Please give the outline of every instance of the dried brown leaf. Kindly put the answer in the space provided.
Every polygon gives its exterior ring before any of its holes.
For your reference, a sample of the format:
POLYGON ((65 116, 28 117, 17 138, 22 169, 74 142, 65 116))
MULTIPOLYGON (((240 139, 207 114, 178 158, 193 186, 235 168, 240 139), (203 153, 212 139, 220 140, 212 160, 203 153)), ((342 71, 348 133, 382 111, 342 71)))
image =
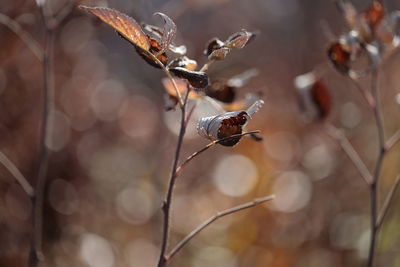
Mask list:
POLYGON ((177 68, 171 68, 170 71, 172 73, 177 77, 185 79, 195 88, 206 88, 209 82, 209 79, 206 73, 188 70, 184 68, 180 67, 175 67, 177 68))
POLYGON ((138 23, 132 18, 125 14, 113 9, 104 7, 89 7, 80 5, 82 6, 78 7, 96 16, 104 22, 113 28, 120 34, 138 48, 147 52, 150 48, 150 44, 147 37, 142 30, 138 23))

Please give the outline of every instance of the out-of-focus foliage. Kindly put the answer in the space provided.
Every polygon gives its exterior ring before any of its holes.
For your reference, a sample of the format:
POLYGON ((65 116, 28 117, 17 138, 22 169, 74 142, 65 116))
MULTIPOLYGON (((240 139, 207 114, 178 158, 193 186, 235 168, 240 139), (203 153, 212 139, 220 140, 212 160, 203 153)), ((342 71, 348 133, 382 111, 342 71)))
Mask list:
MULTIPOLYGON (((92 1, 87 0, 76 3, 91 6, 109 6, 128 14, 139 22, 144 21, 162 26, 159 18, 151 16, 155 12, 162 12, 175 20, 178 30, 175 42, 188 46, 187 56, 201 65, 208 61, 203 51, 207 41, 217 36, 224 40, 240 29, 258 30, 260 34, 246 48, 232 52, 224 61, 213 63, 208 72, 211 79, 228 78, 254 67, 261 73, 235 92, 243 97, 250 92, 261 92, 265 105, 252 120, 251 129, 262 129, 264 142, 257 143, 245 138, 234 148, 216 147, 199 157, 183 170, 178 180, 173 206, 172 245, 215 212, 272 192, 277 196, 273 202, 219 220, 193 240, 174 260, 170 266, 265 267, 319 267, 360 266, 367 253, 369 224, 368 189, 353 166, 320 124, 305 124, 299 114, 293 80, 298 75, 312 70, 319 62, 324 72, 324 83, 331 93, 332 105, 328 121, 345 130, 348 137, 369 168, 373 168, 377 146, 376 130, 371 115, 357 90, 328 64, 326 50, 330 43, 328 28, 338 37, 345 28, 341 15, 329 1, 272 0, 236 1, 173 0, 169 1, 138 0, 92 1)), ((56 109, 51 116, 54 122, 53 134, 45 144, 52 150, 45 199, 44 250, 47 266, 74 266, 107 267, 115 266, 146 267, 155 266, 160 243, 162 216, 160 209, 176 140, 179 123, 179 111, 164 111, 163 73, 144 63, 130 44, 121 40, 114 31, 75 7, 56 31, 54 58, 56 109)), ((31 184, 35 184, 43 86, 42 65, 16 35, 0 25, 0 148, 14 162, 31 184)), ((5 169, 0 165, 0 266, 25 266, 29 248, 31 227, 31 202, 5 169)), ((398 92, 400 55, 396 52, 382 66, 380 83, 387 136, 400 127, 400 112, 398 92)), ((376 266, 399 266, 400 215, 396 209, 400 200, 398 196, 381 232, 376 266)), ((19 0, 0 1, 0 12, 14 18, 42 44, 43 27, 35 1, 19 0)), ((215 115, 206 104, 198 103, 188 130, 183 155, 188 155, 208 143, 196 133, 195 123, 199 117, 215 115)), ((395 148, 385 160, 380 191, 384 197, 399 171, 399 148, 395 148)), ((64 0, 50 1, 52 10, 56 11, 64 4, 64 0)), ((387 10, 400 9, 397 1, 386 1, 387 10)), ((365 1, 354 1, 355 6, 363 10, 365 1)), ((368 80, 361 80, 363 86, 369 86, 368 80)))

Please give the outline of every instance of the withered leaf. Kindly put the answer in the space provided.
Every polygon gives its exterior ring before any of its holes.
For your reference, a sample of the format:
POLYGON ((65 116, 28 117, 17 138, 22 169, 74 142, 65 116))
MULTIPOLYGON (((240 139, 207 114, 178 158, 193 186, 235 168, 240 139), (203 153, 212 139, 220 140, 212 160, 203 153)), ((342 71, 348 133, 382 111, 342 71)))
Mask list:
POLYGON ((329 92, 324 84, 321 80, 317 80, 313 85, 310 92, 311 94, 312 99, 317 108, 319 118, 321 119, 325 119, 329 114, 331 110, 331 98, 329 92))
POLYGON ((244 47, 255 35, 254 33, 249 32, 245 30, 243 30, 241 31, 233 34, 226 40, 225 45, 226 47, 232 49, 240 49, 244 47))
POLYGON ((194 60, 187 58, 189 57, 183 56, 181 57, 175 58, 175 59, 171 61, 168 65, 169 68, 173 68, 180 67, 190 70, 195 70, 197 66, 197 62, 194 60))
POLYGON ((372 3, 365 12, 364 15, 367 22, 370 27, 374 30, 376 29, 376 28, 381 22, 385 15, 385 12, 383 7, 381 3, 377 1, 373 1, 372 3))
POLYGON ((171 68, 170 71, 172 73, 177 77, 185 79, 195 88, 205 88, 208 84, 209 83, 209 79, 206 73, 202 72, 188 70, 184 68, 180 67, 175 67, 177 68, 171 68))
POLYGON ((96 16, 104 22, 116 30, 120 34, 129 41, 137 47, 147 52, 150 48, 150 44, 147 37, 143 32, 141 28, 137 22, 132 18, 125 14, 113 9, 104 7, 89 7, 81 5, 78 7, 96 16))
MULTIPOLYGON (((169 78, 162 78, 162 83, 166 91, 166 102, 165 106, 167 110, 170 110, 175 108, 179 101, 176 91, 172 82, 169 78)), ((188 85, 186 81, 179 79, 175 78, 174 81, 181 95, 185 95, 187 91, 187 87, 188 85)), ((188 97, 188 99, 200 99, 203 95, 199 95, 195 90, 190 90, 188 97)))
POLYGON ((338 71, 344 74, 348 74, 350 67, 351 52, 342 44, 338 42, 335 42, 329 47, 328 52, 328 56, 330 60, 338 71))
MULTIPOLYGON (((229 137, 236 134, 241 134, 243 125, 247 122, 248 118, 246 112, 243 111, 241 112, 235 116, 227 118, 221 121, 221 124, 218 130, 218 136, 217 134, 218 139, 221 139, 229 137)), ((235 137, 237 138, 233 138, 220 142, 221 145, 228 146, 234 146, 240 141, 241 137, 235 137)))
POLYGON ((163 13, 158 12, 154 14, 159 16, 164 19, 163 33, 161 39, 161 50, 162 52, 166 51, 166 50, 173 41, 176 35, 177 29, 177 27, 173 20, 163 13))
POLYGON ((213 81, 205 90, 206 95, 224 103, 231 103, 235 100, 236 96, 236 94, 235 87, 229 86, 226 82, 220 81, 213 81))
POLYGON ((222 47, 222 48, 217 49, 211 52, 211 53, 208 57, 209 60, 215 60, 217 61, 224 60, 228 54, 231 50, 230 49, 226 47, 222 47))
POLYGON ((161 48, 160 44, 155 40, 147 36, 148 40, 150 44, 150 47, 148 51, 145 51, 137 47, 135 47, 138 54, 148 63, 152 66, 156 68, 161 68, 161 67, 153 58, 150 54, 151 53, 152 55, 156 55, 156 57, 165 67, 167 64, 168 59, 165 52, 160 54, 161 48))
POLYGON ((203 50, 204 55, 209 56, 210 56, 212 52, 223 47, 224 46, 224 42, 223 42, 217 38, 214 38, 209 41, 208 42, 204 51, 203 50))

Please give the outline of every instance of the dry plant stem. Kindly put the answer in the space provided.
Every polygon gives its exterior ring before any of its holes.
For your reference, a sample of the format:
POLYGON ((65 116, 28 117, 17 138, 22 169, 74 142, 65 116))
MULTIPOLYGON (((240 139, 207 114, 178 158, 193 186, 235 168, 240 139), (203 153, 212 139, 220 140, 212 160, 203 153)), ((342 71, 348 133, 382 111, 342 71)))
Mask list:
POLYGON ((387 214, 391 204, 397 191, 400 184, 400 176, 399 174, 396 178, 396 179, 387 196, 379 214, 376 224, 376 227, 378 231, 381 227, 384 220, 387 214))
POLYGON ((28 196, 33 197, 34 195, 34 191, 32 187, 23 175, 13 163, 4 153, 0 151, 0 161, 16 180, 28 196))
POLYGON ((349 158, 360 174, 362 178, 363 178, 367 185, 371 184, 373 180, 373 178, 370 172, 363 161, 362 160, 357 152, 346 137, 345 134, 334 126, 330 124, 328 124, 327 126, 326 124, 328 135, 338 142, 342 149, 346 154, 349 158))
POLYGON ((250 208, 263 203, 269 201, 273 200, 275 196, 271 195, 266 197, 254 199, 253 201, 245 203, 223 211, 219 212, 201 224, 183 239, 176 245, 166 257, 166 260, 169 261, 193 238, 197 235, 208 226, 218 219, 223 217, 240 211, 246 209, 250 208))
POLYGON ((199 71, 199 72, 203 72, 207 71, 211 64, 212 65, 215 61, 213 60, 211 60, 209 61, 203 65, 203 66, 199 71))
POLYGON ((158 267, 162 267, 166 265, 165 255, 169 239, 170 223, 170 216, 172 200, 173 192, 176 180, 176 168, 177 168, 184 136, 186 131, 186 108, 188 97, 190 90, 189 86, 184 99, 180 96, 179 90, 171 74, 167 68, 154 56, 153 57, 156 61, 163 69, 171 81, 176 91, 179 98, 180 107, 181 111, 181 116, 180 129, 176 149, 170 176, 166 196, 162 208, 164 216, 163 231, 160 254, 159 258, 158 267))
POLYGON ((393 136, 389 138, 389 139, 386 143, 385 147, 385 151, 388 152, 396 145, 400 142, 400 130, 398 130, 393 136))
POLYGON ((241 134, 237 134, 227 137, 217 140, 210 142, 209 144, 205 146, 201 149, 195 152, 187 158, 186 159, 186 160, 179 165, 176 170, 176 174, 178 175, 186 165, 196 157, 210 148, 215 145, 221 142, 243 136, 248 135, 259 133, 261 131, 250 131, 241 134))
POLYGON ((378 133, 378 145, 379 143, 378 153, 374 169, 373 176, 373 180, 370 186, 370 199, 371 221, 371 235, 367 267, 373 267, 376 245, 377 235, 378 229, 377 225, 378 217, 378 185, 383 161, 385 153, 385 138, 383 120, 381 107, 380 102, 378 83, 378 70, 374 69, 371 75, 371 90, 374 95, 375 101, 375 105, 373 109, 374 116, 377 129, 378 133))
POLYGON ((368 105, 370 109, 375 109, 376 105, 376 99, 374 99, 373 95, 369 91, 364 88, 354 79, 349 76, 347 76, 349 79, 362 95, 364 99, 368 105))
POLYGON ((45 143, 49 136, 52 128, 49 116, 53 109, 54 101, 54 94, 53 77, 52 73, 53 69, 52 63, 53 45, 53 32, 54 28, 50 28, 48 24, 42 6, 41 10, 42 12, 43 22, 45 26, 45 45, 43 59, 43 79, 44 83, 43 92, 43 102, 42 123, 40 136, 39 153, 39 166, 36 180, 35 195, 32 199, 33 208, 32 213, 33 226, 30 252, 28 262, 28 267, 35 267, 38 265, 38 261, 43 258, 42 247, 43 223, 43 208, 47 171, 49 155, 49 151, 45 143))
POLYGON ((26 31, 22 28, 18 22, 5 15, 0 13, 0 23, 6 26, 7 27, 17 35, 27 46, 38 59, 40 61, 44 60, 43 59, 43 50, 42 48, 32 36, 26 31))

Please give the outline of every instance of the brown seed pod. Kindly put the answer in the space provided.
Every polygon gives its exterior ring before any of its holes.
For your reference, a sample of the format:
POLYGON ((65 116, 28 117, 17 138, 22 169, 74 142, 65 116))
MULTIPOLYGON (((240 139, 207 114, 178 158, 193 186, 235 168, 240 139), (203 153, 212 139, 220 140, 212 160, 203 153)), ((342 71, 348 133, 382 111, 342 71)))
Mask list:
MULTIPOLYGON (((254 114, 260 109, 264 102, 265 101, 259 100, 252 105, 249 109, 245 110, 238 111, 232 112, 228 112, 224 114, 202 118, 199 121, 197 125, 197 130, 200 136, 208 139, 213 141, 225 138, 237 134, 241 134, 244 126, 251 117, 254 114)), ((219 143, 225 146, 233 146, 240 141, 241 137, 237 137, 235 138, 229 139, 219 143)))

